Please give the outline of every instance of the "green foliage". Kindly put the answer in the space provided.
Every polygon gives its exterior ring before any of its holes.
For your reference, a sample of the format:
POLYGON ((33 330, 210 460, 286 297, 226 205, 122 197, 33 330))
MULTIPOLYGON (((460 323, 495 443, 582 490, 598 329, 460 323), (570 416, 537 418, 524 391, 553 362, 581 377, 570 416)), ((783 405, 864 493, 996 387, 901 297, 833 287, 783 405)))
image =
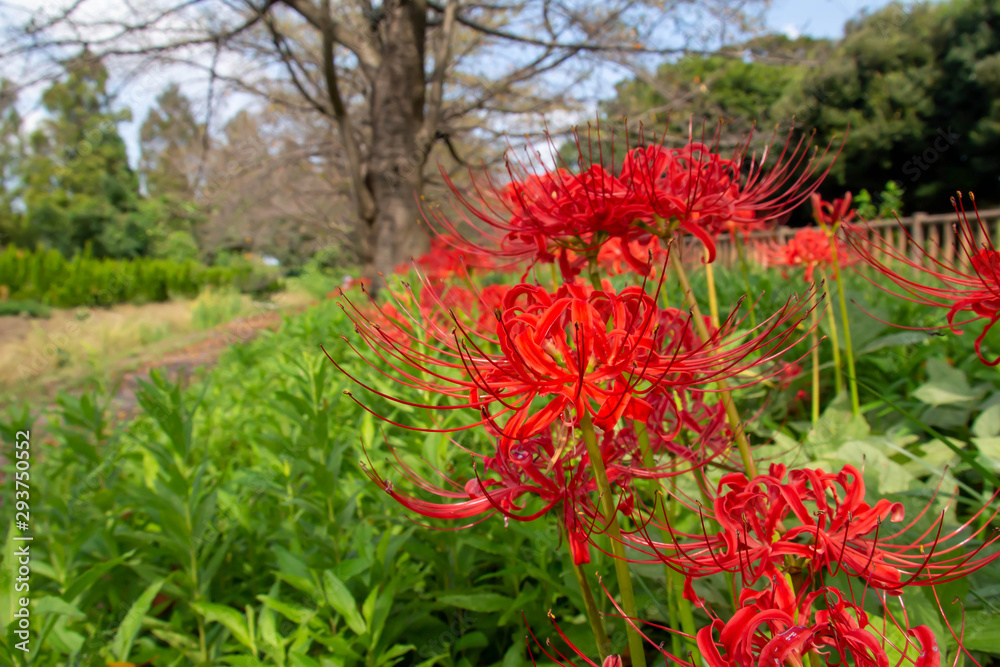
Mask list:
MULTIPOLYGON (((0 436, 33 427, 32 492, 40 498, 33 528, 40 557, 32 561, 33 615, 41 631, 37 664, 103 665, 112 660, 185 665, 298 665, 388 667, 398 664, 456 667, 527 664, 524 621, 545 641, 549 608, 577 646, 594 654, 579 592, 551 516, 527 524, 490 520, 466 531, 436 531, 420 525, 361 471, 361 462, 388 474, 389 447, 409 467, 473 476, 466 453, 441 434, 420 435, 380 423, 342 393, 353 385, 324 359, 320 343, 350 372, 382 392, 417 394, 371 373, 337 337, 352 327, 334 300, 326 300, 302 314, 287 318, 279 331, 229 349, 214 370, 180 386, 155 371, 137 392, 138 415, 123 424, 108 423, 110 393, 100 386, 77 397, 58 395, 41 430, 27 408, 0 419, 0 436)), ((986 490, 969 459, 1000 471, 1000 379, 975 359, 971 335, 942 337, 891 329, 852 308, 866 415, 852 417, 844 396, 834 399, 829 374, 824 376, 825 413, 814 429, 793 397, 809 380, 802 376, 785 389, 769 382, 739 391, 740 408, 760 415, 753 423, 758 460, 829 466, 863 462, 871 499, 887 496, 904 503, 911 518, 940 478, 962 492, 949 507, 943 500, 914 529, 920 531, 943 510, 951 525, 964 520, 986 490), (896 407, 931 423, 959 452, 914 426, 896 407), (931 412, 944 408, 957 411, 943 422, 931 412)), ((993 566, 964 581, 938 587, 943 599, 963 602, 945 609, 951 624, 964 623, 968 647, 983 654, 992 652, 1000 574, 993 566)), ((645 620, 667 622, 663 568, 635 567, 638 602, 645 620)), ((952 660, 953 644, 933 597, 920 590, 904 593, 910 622, 930 625, 952 660)), ((942 314, 866 292, 865 306, 889 321, 932 324, 942 314)), ((776 271, 752 271, 752 289, 768 290, 757 308, 772 313, 782 302, 788 281, 776 271)), ((366 404, 392 421, 431 426, 426 413, 368 394, 366 404)), ((742 281, 723 269, 717 274, 721 303, 736 303, 742 281)), ((728 589, 700 584, 700 590, 724 619, 732 602, 728 589)), ((488 436, 474 430, 460 433, 464 447, 485 448, 488 436)), ((702 529, 695 512, 677 518, 676 530, 698 533, 702 529)), ((467 424, 479 415, 454 412, 436 427, 467 424)), ((596 551, 588 570, 609 574, 612 563, 596 551)), ((0 598, 0 629, 9 627, 11 606, 0 598)), ((7 634, 1 633, 0 664, 11 664, 7 634)), ((861 294, 862 278, 848 276, 850 295, 861 294)), ((683 475, 677 483, 696 497, 697 487, 683 475)), ((678 287, 668 283, 667 299, 677 304, 678 287)), ((597 596, 604 613, 615 613, 603 595, 597 596)), ((702 272, 697 273, 694 288, 703 295, 702 272)), ((829 345, 822 345, 823 364, 830 362, 829 345)), ((12 589, 0 580, 1 597, 12 589)))
POLYGON ((112 110, 112 100, 106 90, 108 74, 101 62, 85 52, 65 63, 66 77, 53 83, 42 95, 42 103, 48 115, 31 135, 17 175, 22 184, 18 194, 26 209, 24 215, 35 239, 13 239, 17 242, 41 242, 69 256, 89 242, 98 256, 133 257, 145 254, 149 242, 145 220, 135 215, 138 197, 138 178, 128 165, 125 144, 117 130, 117 124, 130 118, 129 110, 112 110))
POLYGON ((802 37, 793 40, 783 35, 768 35, 721 51, 717 56, 687 55, 674 62, 666 62, 658 69, 655 86, 637 79, 623 81, 616 85, 617 98, 605 104, 604 109, 609 116, 632 116, 636 114, 649 126, 657 128, 657 110, 669 110, 669 116, 686 123, 689 118, 709 119, 709 132, 714 131, 714 119, 724 119, 728 135, 750 131, 756 121, 758 127, 768 128, 776 122, 790 120, 776 117, 771 111, 788 89, 798 84, 807 72, 807 63, 825 57, 832 49, 831 41, 802 37))
POLYGON ((5 301, 0 301, 0 316, 28 316, 36 318, 48 318, 50 315, 50 308, 40 302, 32 300, 9 300, 5 301))
POLYGON ((202 159, 204 127, 195 119, 190 101, 173 82, 163 90, 140 129, 140 141, 142 153, 140 168, 147 191, 152 196, 170 196, 189 200, 194 198, 193 182, 198 166, 195 161, 202 159))
POLYGON ((173 296, 195 297, 206 286, 230 286, 249 291, 264 283, 269 288, 279 286, 273 273, 258 270, 248 262, 227 267, 207 267, 193 261, 178 262, 156 259, 119 260, 96 259, 87 252, 81 253, 69 260, 56 250, 39 249, 33 252, 9 246, 0 255, 0 284, 8 288, 10 298, 17 300, 35 300, 54 307, 103 306, 126 302, 162 302, 173 296))
POLYGON ((244 308, 242 298, 238 291, 231 289, 214 289, 210 288, 201 293, 196 300, 192 313, 192 321, 196 329, 208 329, 231 321, 240 315, 244 308))
POLYGON ((893 4, 847 25, 846 36, 830 59, 807 76, 803 88, 789 97, 787 108, 796 113, 807 126, 816 128, 824 138, 842 134, 850 123, 847 145, 832 172, 839 184, 875 189, 884 184, 887 174, 903 183, 905 207, 910 210, 938 210, 957 187, 978 192, 987 206, 996 202, 994 176, 1000 169, 1000 106, 997 102, 996 62, 1000 62, 1000 32, 996 28, 1000 7, 990 0, 954 0, 942 3, 893 4))
MULTIPOLYGON (((175 125, 184 124, 175 88, 169 88, 160 100, 174 103, 168 110, 178 118, 171 120, 163 116, 164 110, 156 110, 143 128, 145 182, 152 196, 140 194, 138 175, 129 166, 124 142, 118 131, 119 124, 132 118, 129 109, 119 109, 106 89, 108 73, 101 63, 85 51, 64 63, 65 75, 42 93, 42 104, 47 115, 28 136, 16 109, 16 88, 7 82, 0 82, 0 243, 31 247, 41 244, 69 257, 88 246, 95 257, 122 258, 173 255, 180 259, 194 259, 189 246, 202 219, 192 188, 175 183, 178 174, 194 173, 187 162, 178 162, 175 125), (179 231, 188 235, 182 242, 176 237, 168 244, 167 237, 179 231)), ((195 140, 188 131, 185 141, 192 146, 195 140)))
POLYGON ((864 220, 887 219, 894 215, 901 216, 905 215, 902 208, 904 191, 897 181, 889 181, 880 193, 873 195, 865 189, 861 189, 854 198, 853 202, 858 215, 864 220))
POLYGON ((938 3, 894 3, 847 23, 844 38, 837 43, 771 35, 707 56, 687 56, 660 66, 654 82, 632 79, 617 84, 617 97, 602 108, 608 117, 645 121, 646 127, 659 127, 655 118, 666 110, 685 127, 689 117, 706 118, 711 131, 717 118, 724 121, 722 141, 728 147, 756 124, 767 137, 775 124, 817 130, 819 143, 847 141, 821 191, 828 197, 841 196, 846 187, 879 193, 889 178, 900 186, 873 204, 881 213, 943 209, 956 188, 976 192, 983 207, 1000 204, 995 185, 1000 162, 1000 6, 990 0, 954 0, 938 3))
MULTIPOLYGON (((287 321, 279 332, 230 349, 213 371, 184 390, 157 372, 139 386, 139 416, 124 425, 107 422, 108 395, 98 388, 80 397, 59 396, 42 429, 29 414, 14 413, 0 423, 0 434, 32 428, 33 553, 32 600, 37 664, 105 665, 108 661, 185 665, 221 664, 344 667, 390 667, 397 664, 465 666, 515 664, 526 658, 522 609, 534 630, 545 630, 550 607, 579 646, 593 649, 586 625, 576 618, 581 603, 555 524, 490 521, 472 531, 440 532, 413 525, 384 491, 372 485, 359 466, 363 443, 380 468, 389 453, 373 420, 340 391, 349 385, 317 349, 320 342, 330 343, 353 372, 364 372, 360 362, 348 359, 331 334, 351 326, 334 302, 329 301, 287 321)), ((387 428, 386 440, 412 465, 433 448, 448 462, 468 468, 467 456, 455 457, 439 435, 424 440, 387 428)), ((0 664, 11 665, 10 604, 0 598, 0 664)), ((393 418, 425 419, 405 406, 378 406, 393 418)), ((594 569, 610 570, 611 564, 595 553, 594 569)), ((14 590, 5 579, 0 597, 14 590)), ((1 577, 12 571, 4 560, 1 577)))

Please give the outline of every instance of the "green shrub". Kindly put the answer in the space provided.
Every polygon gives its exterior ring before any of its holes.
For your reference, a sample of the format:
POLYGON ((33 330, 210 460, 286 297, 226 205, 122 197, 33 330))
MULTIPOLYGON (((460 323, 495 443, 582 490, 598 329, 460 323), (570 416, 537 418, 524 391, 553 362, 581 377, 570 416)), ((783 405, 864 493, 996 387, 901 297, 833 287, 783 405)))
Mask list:
POLYGON ((232 320, 240 315, 243 308, 243 302, 240 295, 237 291, 230 288, 215 289, 209 288, 198 297, 192 311, 192 323, 195 328, 202 330, 209 329, 232 320))
POLYGON ((95 259, 88 249, 68 260, 55 249, 29 251, 9 245, 0 255, 0 285, 6 285, 11 300, 34 300, 53 307, 106 306, 124 302, 161 302, 173 297, 193 298, 205 288, 231 286, 256 293, 277 290, 281 285, 276 274, 247 262, 225 267, 208 267, 193 260, 180 261, 146 258, 127 260, 95 259))
POLYGON ((37 318, 48 318, 50 315, 50 309, 43 304, 32 300, 13 300, 0 302, 0 316, 18 316, 24 314, 37 318))

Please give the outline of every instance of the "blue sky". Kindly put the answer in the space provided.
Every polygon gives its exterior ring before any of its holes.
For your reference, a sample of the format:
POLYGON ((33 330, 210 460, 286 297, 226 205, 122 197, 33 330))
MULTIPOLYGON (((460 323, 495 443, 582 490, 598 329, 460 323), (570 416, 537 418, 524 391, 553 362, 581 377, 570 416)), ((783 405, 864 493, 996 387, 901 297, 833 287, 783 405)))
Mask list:
MULTIPOLYGON (((802 34, 826 38, 837 38, 842 36, 845 22, 855 17, 864 9, 872 11, 888 5, 891 0, 774 0, 766 14, 767 31, 785 33, 792 37, 802 34)), ((153 96, 131 90, 128 103, 133 113, 133 122, 123 124, 121 130, 127 145, 131 162, 138 159, 138 128, 148 112, 153 96)), ((35 0, 8 0, 0 5, 10 4, 31 6, 35 0)), ((622 74, 616 74, 611 80, 617 80, 622 74)))
POLYGON ((815 37, 836 38, 842 36, 844 24, 850 19, 855 17, 864 9, 872 11, 890 4, 889 0, 773 0, 772 6, 767 13, 767 24, 769 29, 776 32, 783 32, 792 36, 806 34, 815 37))

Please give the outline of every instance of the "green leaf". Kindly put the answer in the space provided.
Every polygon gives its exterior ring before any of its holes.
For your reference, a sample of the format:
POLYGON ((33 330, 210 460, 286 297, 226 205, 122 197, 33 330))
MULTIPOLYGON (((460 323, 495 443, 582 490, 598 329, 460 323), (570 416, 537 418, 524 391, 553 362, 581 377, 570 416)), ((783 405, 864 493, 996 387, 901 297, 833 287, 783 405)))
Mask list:
POLYGON ((73 605, 56 596, 49 595, 40 599, 34 608, 34 613, 41 615, 44 614, 51 614, 64 615, 75 618, 80 618, 85 617, 85 614, 73 605))
POLYGON ((344 618, 348 625, 356 634, 361 635, 365 633, 367 629, 366 623, 359 612, 353 596, 343 582, 335 576, 332 570, 326 570, 323 574, 324 589, 329 604, 344 618))
POLYGON ((64 600, 71 601, 86 590, 88 590, 97 580, 109 571, 135 554, 135 550, 132 550, 115 558, 95 565, 72 581, 66 588, 61 596, 64 600))
POLYGON ((857 352, 857 356, 861 356, 873 352, 890 347, 915 344, 929 340, 931 336, 927 333, 922 331, 903 331, 879 337, 871 341, 857 352))
POLYGON ((489 646, 489 639, 482 631, 473 631, 462 635, 455 643, 452 651, 457 652, 465 649, 474 648, 483 648, 489 646))
POLYGON ((315 611, 296 605, 289 604, 273 598, 267 595, 258 595, 257 599, 264 603, 267 607, 281 614, 290 620, 301 625, 307 622, 315 615, 315 611))
POLYGON ((135 639, 141 628, 143 619, 149 611, 154 599, 167 579, 160 579, 149 586, 134 602, 119 626, 109 648, 119 662, 124 662, 128 659, 130 651, 135 639))
POLYGON ((293 667, 320 667, 320 664, 313 658, 302 653, 293 652, 288 655, 289 664, 293 667))
POLYGON ((1000 435, 1000 404, 995 404, 982 411, 974 422, 972 428, 974 435, 980 438, 987 438, 1000 435))
POLYGON ((942 360, 936 358, 928 359, 927 366, 929 381, 922 385, 912 392, 913 396, 924 403, 932 406, 953 405, 968 405, 980 399, 985 393, 983 389, 970 387, 963 371, 953 368, 942 360))
POLYGON ((257 658, 253 656, 240 656, 233 655, 229 656, 222 657, 223 662, 234 667, 257 667, 261 664, 257 658))
POLYGON ((987 463, 995 470, 1000 472, 1000 437, 983 437, 979 438, 973 438, 973 442, 979 451, 979 459, 986 459, 987 463))
POLYGON ((225 626, 240 643, 256 653, 256 646, 253 638, 250 634, 247 621, 243 614, 233 608, 223 605, 204 602, 194 602, 190 605, 205 617, 207 622, 218 622, 225 626))
POLYGON ((347 581, 366 570, 370 567, 370 563, 360 558, 351 558, 342 562, 334 568, 334 572, 338 578, 343 581, 347 581))
POLYGON ((1000 653, 1000 615, 984 612, 974 613, 966 616, 966 624, 963 644, 968 650, 980 651, 996 655, 1000 653))
POLYGON ((398 662, 397 658, 416 648, 414 645, 407 644, 403 645, 396 645, 381 654, 376 664, 380 666, 388 664, 394 664, 398 662))
POLYGON ((275 573, 278 578, 299 590, 310 595, 314 600, 321 601, 320 596, 320 592, 312 579, 291 574, 279 571, 275 573))
POLYGON ((487 613, 505 611, 514 602, 511 598, 495 593, 481 593, 479 594, 456 594, 439 596, 438 601, 442 604, 472 611, 487 613))
POLYGON ((511 646, 509 647, 504 656, 502 663, 502 667, 520 667, 524 662, 521 651, 522 647, 524 644, 520 642, 516 642, 511 646))

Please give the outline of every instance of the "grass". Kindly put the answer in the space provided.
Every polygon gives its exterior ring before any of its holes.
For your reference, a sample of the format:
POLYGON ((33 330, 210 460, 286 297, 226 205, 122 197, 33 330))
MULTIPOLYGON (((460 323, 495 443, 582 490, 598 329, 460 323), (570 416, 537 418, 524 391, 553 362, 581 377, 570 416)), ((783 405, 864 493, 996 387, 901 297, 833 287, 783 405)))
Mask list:
MULTIPOLYGON (((140 412, 124 424, 111 423, 106 385, 76 395, 64 394, 0 416, 0 436, 32 430, 33 562, 33 629, 43 634, 33 663, 103 667, 112 661, 136 664, 320 667, 508 667, 533 664, 525 644, 526 624, 541 640, 558 642, 546 613, 550 610, 572 642, 597 655, 558 524, 551 515, 528 523, 493 518, 465 531, 429 530, 363 473, 362 462, 408 493, 419 493, 390 460, 432 476, 442 472, 461 481, 476 478, 467 450, 484 451, 494 443, 483 430, 422 434, 382 424, 343 394, 350 389, 375 412, 414 426, 441 426, 423 412, 364 393, 333 368, 318 347, 322 344, 349 373, 392 395, 424 401, 417 391, 386 382, 353 355, 339 334, 351 336, 352 324, 332 298, 319 303, 284 319, 278 330, 227 348, 212 369, 182 383, 156 372, 135 392, 140 412)), ((979 454, 1000 467, 1000 451, 990 443, 1000 438, 1000 377, 974 357, 971 336, 905 336, 853 309, 860 375, 878 392, 862 387, 865 417, 852 418, 843 399, 835 399, 829 371, 823 377, 825 413, 814 427, 793 397, 809 380, 803 375, 784 388, 767 383, 738 391, 761 460, 828 468, 864 461, 870 499, 889 497, 907 504, 908 517, 942 476, 962 489, 949 521, 963 520, 974 500, 988 491, 973 466, 899 414, 896 405, 957 444, 963 455, 979 454)), ((951 624, 964 624, 966 644, 984 666, 998 664, 995 609, 1000 608, 1000 567, 993 565, 966 581, 948 582, 940 591, 951 624)), ((639 615, 653 623, 668 623, 671 585, 660 566, 635 567, 639 615)), ((935 603, 923 589, 905 593, 909 617, 933 628, 951 665, 955 652, 935 603)), ((890 322, 932 322, 941 315, 867 291, 865 305, 890 322)), ((214 294, 187 306, 189 336, 200 336, 193 312, 201 306, 203 325, 236 308, 229 296, 214 294)), ((775 272, 754 272, 753 287, 768 290, 760 311, 773 311, 793 288, 775 272)), ((180 340, 147 310, 145 336, 144 359, 180 340)), ((723 618, 733 614, 725 580, 705 579, 700 590, 723 618)), ((585 574, 602 573, 611 595, 618 595, 610 559, 595 548, 585 574)), ((10 566, 0 563, 0 629, 9 623, 10 566)), ((721 303, 735 303, 742 283, 719 271, 721 303)), ((599 591, 596 603, 609 629, 621 628, 607 597, 599 591)), ((695 534, 704 530, 697 514, 678 515, 678 529, 695 534)), ((469 424, 480 416, 474 411, 454 411, 447 426, 469 424)), ((0 637, 0 665, 21 664, 11 657, 0 637)), ((624 634, 612 636, 616 653, 624 649, 624 634)), ((876 597, 869 596, 869 613, 878 613, 876 597)), ((536 664, 549 665, 534 648, 536 664)), ((698 627, 708 619, 696 610, 698 627)), ((820 351, 829 362, 829 342, 820 351)))
POLYGON ((305 291, 295 290, 276 295, 271 302, 255 302, 233 290, 208 290, 195 299, 137 305, 125 304, 106 309, 53 309, 47 319, 4 318, 0 330, 0 364, 7 372, 0 377, 0 407, 15 400, 50 392, 54 388, 77 389, 89 379, 115 376, 135 369, 179 348, 196 344, 216 334, 215 329, 234 320, 259 316, 270 312, 301 308, 312 299, 305 291))

